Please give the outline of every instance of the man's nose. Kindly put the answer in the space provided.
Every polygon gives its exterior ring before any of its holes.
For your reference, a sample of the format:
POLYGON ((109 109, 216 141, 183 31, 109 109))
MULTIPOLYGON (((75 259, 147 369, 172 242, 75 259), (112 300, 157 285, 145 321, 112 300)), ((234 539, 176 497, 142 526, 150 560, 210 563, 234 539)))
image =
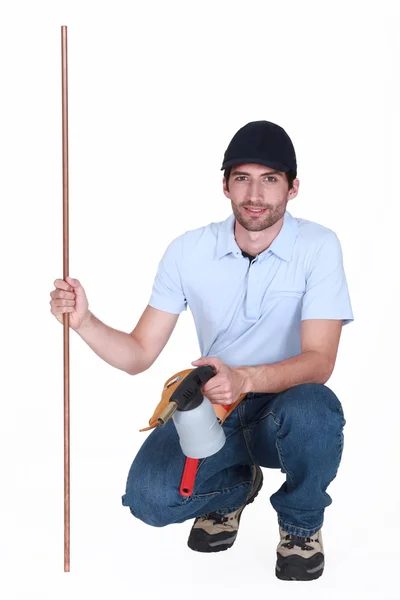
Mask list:
POLYGON ((254 181, 249 184, 248 191, 248 200, 251 201, 259 201, 262 197, 262 185, 260 182, 254 181))

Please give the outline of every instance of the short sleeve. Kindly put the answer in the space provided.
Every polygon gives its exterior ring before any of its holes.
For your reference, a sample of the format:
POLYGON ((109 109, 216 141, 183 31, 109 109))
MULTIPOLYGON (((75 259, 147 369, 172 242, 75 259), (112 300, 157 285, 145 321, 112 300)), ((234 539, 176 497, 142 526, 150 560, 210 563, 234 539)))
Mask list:
POLYGON ((183 255, 182 244, 182 237, 180 236, 172 241, 167 248, 159 264, 155 279, 153 285, 151 296, 149 301, 149 305, 157 309, 171 313, 178 314, 187 309, 187 303, 182 286, 182 259, 183 255))
POLYGON ((306 287, 303 299, 301 319, 322 319, 343 320, 343 326, 354 320, 346 277, 344 271, 342 251, 340 242, 335 233, 331 232, 322 243, 313 260, 306 279, 306 287))

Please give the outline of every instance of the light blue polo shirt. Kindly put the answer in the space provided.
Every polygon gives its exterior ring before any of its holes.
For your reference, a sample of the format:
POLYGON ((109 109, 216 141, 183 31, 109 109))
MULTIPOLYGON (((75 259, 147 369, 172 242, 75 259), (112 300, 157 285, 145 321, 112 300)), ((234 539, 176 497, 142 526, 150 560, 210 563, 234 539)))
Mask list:
POLYGON ((354 319, 343 264, 341 245, 334 231, 314 222, 294 217, 286 210, 282 228, 270 247, 261 253, 250 263, 249 258, 243 256, 234 236, 235 215, 231 213, 227 219, 185 232, 169 244, 158 266, 149 303, 154 308, 176 314, 180 313, 189 307, 193 316, 199 343, 201 356, 216 356, 230 366, 248 366, 278 362, 301 353, 300 327, 303 319, 342 319, 345 325, 354 319))

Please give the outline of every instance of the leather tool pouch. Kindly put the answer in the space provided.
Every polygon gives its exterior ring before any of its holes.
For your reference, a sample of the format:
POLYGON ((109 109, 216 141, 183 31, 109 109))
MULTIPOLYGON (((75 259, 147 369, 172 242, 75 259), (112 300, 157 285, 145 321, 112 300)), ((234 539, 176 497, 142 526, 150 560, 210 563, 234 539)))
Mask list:
MULTIPOLYGON (((170 399, 173 393, 178 386, 194 369, 192 368, 177 372, 165 382, 162 392, 160 400, 154 411, 152 416, 149 421, 149 426, 138 430, 141 432, 149 430, 159 425, 157 419, 168 405, 170 399)), ((242 393, 237 400, 227 409, 218 404, 213 404, 213 408, 221 424, 247 395, 242 393)))

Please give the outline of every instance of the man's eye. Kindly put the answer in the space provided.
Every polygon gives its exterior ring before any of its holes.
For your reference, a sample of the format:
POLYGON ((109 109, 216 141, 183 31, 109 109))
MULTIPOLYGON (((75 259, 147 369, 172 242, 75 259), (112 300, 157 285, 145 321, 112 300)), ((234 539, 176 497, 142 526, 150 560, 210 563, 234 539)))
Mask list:
MULTIPOLYGON (((239 176, 234 179, 238 181, 245 179, 244 178, 246 177, 244 176, 239 176)), ((267 176, 266 179, 274 179, 272 180, 277 181, 277 179, 275 177, 271 176, 267 176)))

